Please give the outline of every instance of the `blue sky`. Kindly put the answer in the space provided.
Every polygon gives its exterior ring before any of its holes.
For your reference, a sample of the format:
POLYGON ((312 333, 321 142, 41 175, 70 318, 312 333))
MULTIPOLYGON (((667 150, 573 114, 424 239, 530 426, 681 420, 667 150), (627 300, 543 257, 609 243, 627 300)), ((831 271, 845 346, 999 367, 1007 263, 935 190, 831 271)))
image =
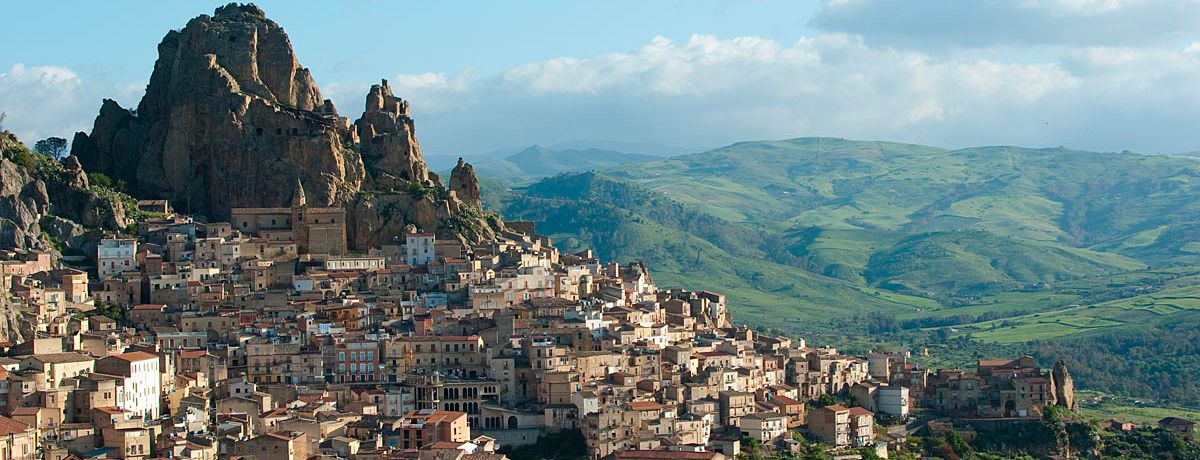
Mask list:
MULTIPOLYGON (((1193 127, 1200 116, 1200 6, 1195 0, 832 0, 792 2, 726 0, 675 2, 409 2, 355 1, 331 5, 326 2, 258 2, 289 33, 301 63, 311 69, 324 94, 354 117, 370 84, 387 77, 401 96, 411 99, 422 145, 432 155, 468 154, 516 146, 590 140, 704 148, 745 140, 824 135, 957 146, 1003 144, 1160 152, 1200 150, 1200 136, 1193 127)), ((163 34, 222 2, 116 2, 15 3, 6 6, 6 27, 0 33, 0 109, 8 113, 7 127, 28 140, 88 129, 103 96, 131 107, 140 99, 163 34)))

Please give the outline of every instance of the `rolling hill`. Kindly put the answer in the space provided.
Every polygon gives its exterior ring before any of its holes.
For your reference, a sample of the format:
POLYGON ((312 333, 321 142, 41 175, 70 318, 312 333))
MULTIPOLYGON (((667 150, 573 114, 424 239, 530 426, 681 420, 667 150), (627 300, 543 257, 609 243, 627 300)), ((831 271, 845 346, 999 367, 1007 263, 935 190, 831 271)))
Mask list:
MULTIPOLYGON (((595 248, 605 259, 646 259, 659 285, 710 288, 726 292, 738 317, 759 325, 853 346, 894 337, 897 343, 943 346, 942 353, 970 360, 996 351, 1033 348, 1070 350, 1073 343, 1123 343, 1148 334, 1159 339, 1152 346, 1169 350, 1178 324, 1194 324, 1200 317, 1200 180, 1200 162, 1188 157, 1009 147, 982 147, 955 150, 908 144, 824 138, 804 138, 779 141, 744 142, 705 152, 634 164, 587 167, 601 172, 559 174, 514 189, 498 181, 485 181, 489 205, 511 219, 533 220, 564 249, 595 248)), ((1083 369, 1080 382, 1119 392, 1181 391, 1175 380, 1165 377, 1139 387, 1118 387, 1099 369, 1083 369)), ((1146 367, 1114 345, 1094 359, 1161 374, 1167 363, 1146 367)), ((520 168, 550 174, 564 167, 549 161, 544 169, 520 168)), ((1192 360, 1180 366, 1200 372, 1200 365, 1192 360)), ((535 151, 527 161, 541 161, 535 151)))
POLYGON ((824 321, 847 310, 903 312, 937 305, 928 299, 869 289, 799 268, 797 259, 781 247, 785 244, 780 237, 748 226, 731 224, 719 218, 693 209, 663 194, 593 172, 556 175, 530 185, 498 194, 507 219, 537 221, 539 232, 550 236, 562 250, 569 251, 592 248, 603 258, 613 260, 646 260, 652 267, 656 282, 663 286, 721 289, 739 309, 739 315, 745 315, 755 322, 773 321, 785 313, 801 328, 809 321, 824 321))

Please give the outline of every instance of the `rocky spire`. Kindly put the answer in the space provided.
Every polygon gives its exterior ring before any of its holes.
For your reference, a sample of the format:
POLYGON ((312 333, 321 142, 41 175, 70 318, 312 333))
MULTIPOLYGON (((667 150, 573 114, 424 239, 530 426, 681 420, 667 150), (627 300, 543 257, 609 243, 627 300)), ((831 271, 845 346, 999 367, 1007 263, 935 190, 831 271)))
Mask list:
POLYGON ((383 80, 380 84, 373 85, 367 95, 364 114, 354 123, 360 142, 364 163, 373 174, 373 178, 383 184, 389 184, 395 180, 414 181, 425 184, 430 182, 430 176, 419 145, 416 139, 413 121, 410 115, 408 102, 393 95, 387 80, 383 80))
POLYGON ((466 162, 460 157, 450 176, 449 189, 461 200, 466 204, 482 209, 480 186, 476 176, 472 165, 466 162))
POLYGON ((1055 394, 1055 404, 1073 410, 1076 408, 1075 401, 1073 380, 1064 360, 1059 360, 1054 365, 1052 372, 1052 384, 1055 394))

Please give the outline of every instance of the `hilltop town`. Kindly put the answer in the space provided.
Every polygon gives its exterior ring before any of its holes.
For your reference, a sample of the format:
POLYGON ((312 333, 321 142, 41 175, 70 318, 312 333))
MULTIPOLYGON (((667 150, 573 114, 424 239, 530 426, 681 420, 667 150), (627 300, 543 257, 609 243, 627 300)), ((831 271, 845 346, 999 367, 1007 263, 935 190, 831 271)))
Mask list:
POLYGON ((472 245, 411 229, 394 242, 360 252, 347 251, 344 208, 308 206, 303 188, 297 187, 290 208, 232 208, 232 222, 203 222, 173 211, 165 200, 142 200, 137 205, 150 216, 138 222, 136 234, 99 241, 94 272, 65 267, 45 251, 9 252, 3 262, 5 289, 32 332, 23 342, 6 344, 0 401, 9 452, 84 458, 239 457, 291 460, 310 458, 502 458, 497 447, 530 445, 549 434, 570 431, 584 438, 588 458, 729 458, 742 453, 746 443, 796 450, 814 444, 838 453, 866 447, 883 455, 906 449, 906 424, 915 410, 963 420, 1036 421, 1052 406, 1074 409, 1073 383, 1063 365, 1044 372, 1028 358, 979 361, 977 370, 929 370, 913 364, 903 352, 846 356, 831 348, 810 347, 801 339, 765 335, 735 324, 723 294, 656 287, 645 264, 600 261, 589 252, 562 254, 528 222, 507 222, 495 240, 472 245))
MULTIPOLYGON (((1071 374, 1063 360, 1050 365, 1022 355, 979 360, 968 369, 919 366, 913 351, 888 349, 855 356, 740 324, 722 292, 658 287, 646 262, 601 260, 591 251, 561 252, 533 221, 508 220, 484 208, 474 166, 460 159, 445 182, 425 165, 408 101, 394 95, 386 80, 370 87, 359 119, 342 116, 298 62, 282 29, 255 5, 230 4, 166 34, 144 97, 135 111, 104 100, 90 133, 78 133, 60 158, 29 149, 8 131, 0 134, 0 460, 187 459, 327 460, 565 458, 616 459, 833 458, 964 458, 975 444, 1008 454, 1071 457, 1100 454, 1100 435, 1081 417, 1071 374)), ((1104 423, 1110 447, 1125 456, 1147 436, 1195 454, 1191 421, 1167 416, 1154 429, 1115 419, 1104 423)))

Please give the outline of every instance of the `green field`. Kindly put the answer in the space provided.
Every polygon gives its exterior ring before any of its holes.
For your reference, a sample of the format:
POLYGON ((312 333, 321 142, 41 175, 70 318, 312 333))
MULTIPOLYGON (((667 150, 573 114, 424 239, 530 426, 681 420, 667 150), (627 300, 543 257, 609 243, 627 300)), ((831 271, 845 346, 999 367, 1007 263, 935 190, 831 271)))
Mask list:
POLYGON ((1115 418, 1141 425, 1155 425, 1158 420, 1170 416, 1193 420, 1200 420, 1200 409, 1176 407, 1162 407, 1147 403, 1138 404, 1136 400, 1131 398, 1117 397, 1096 392, 1082 391, 1076 394, 1083 416, 1097 420, 1106 420, 1115 418))
POLYGON ((1008 343, 1060 337, 1131 325, 1142 326, 1151 325, 1164 320, 1170 320, 1171 316, 1200 312, 1200 284, 1161 290, 1154 293, 1090 305, 1080 305, 1044 313, 1036 313, 971 325, 979 332, 970 332, 971 336, 978 340, 1008 343))

